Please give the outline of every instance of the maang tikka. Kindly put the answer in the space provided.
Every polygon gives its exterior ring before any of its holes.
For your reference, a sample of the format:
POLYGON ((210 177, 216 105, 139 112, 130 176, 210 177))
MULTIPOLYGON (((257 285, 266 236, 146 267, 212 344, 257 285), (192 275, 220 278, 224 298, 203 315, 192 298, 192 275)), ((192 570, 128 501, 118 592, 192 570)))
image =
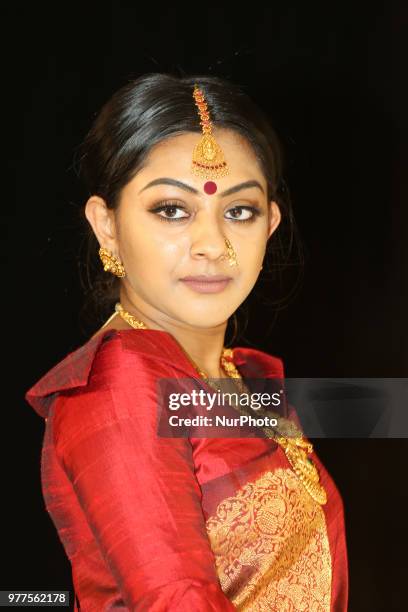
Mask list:
MULTIPOLYGON (((229 169, 222 150, 212 134, 212 124, 207 102, 201 89, 195 84, 193 94, 200 118, 200 124, 202 128, 202 137, 194 148, 192 160, 192 173, 201 178, 211 179, 223 177, 229 174, 229 169)), ((236 254, 230 241, 225 237, 225 242, 227 249, 227 256, 230 266, 238 265, 236 254)), ((204 185, 204 191, 209 194, 216 193, 217 187, 215 183, 209 182, 204 185)))
POLYGON ((223 152, 212 134, 212 124, 210 118, 209 110, 202 91, 196 84, 193 93, 194 98, 200 117, 200 124, 202 128, 202 136, 200 140, 194 148, 192 162, 192 173, 199 177, 211 179, 223 177, 227 175, 229 171, 223 152))

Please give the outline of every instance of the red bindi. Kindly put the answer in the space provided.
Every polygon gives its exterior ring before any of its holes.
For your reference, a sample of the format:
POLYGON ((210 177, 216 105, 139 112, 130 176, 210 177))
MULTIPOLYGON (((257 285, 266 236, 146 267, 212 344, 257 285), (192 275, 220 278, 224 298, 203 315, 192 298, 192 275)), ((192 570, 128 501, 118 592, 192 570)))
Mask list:
POLYGON ((210 195, 214 194, 217 190, 217 186, 215 182, 211 181, 209 181, 204 184, 204 192, 210 195))

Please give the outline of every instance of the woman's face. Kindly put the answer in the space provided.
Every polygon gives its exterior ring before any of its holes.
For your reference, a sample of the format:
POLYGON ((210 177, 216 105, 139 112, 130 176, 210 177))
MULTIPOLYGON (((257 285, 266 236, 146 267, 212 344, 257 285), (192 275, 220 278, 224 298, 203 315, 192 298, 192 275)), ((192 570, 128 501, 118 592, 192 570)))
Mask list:
POLYGON ((114 215, 115 231, 115 251, 125 268, 126 277, 122 279, 128 296, 136 306, 157 322, 171 322, 178 325, 206 328, 223 324, 246 298, 256 283, 262 264, 268 238, 280 223, 280 212, 276 203, 267 201, 267 184, 251 148, 240 136, 230 130, 216 130, 214 135, 223 152, 229 167, 229 175, 215 180, 217 191, 211 195, 205 193, 204 186, 207 180, 194 176, 191 171, 192 153, 201 135, 190 133, 171 138, 153 148, 144 167, 123 189, 119 206, 114 215), (209 293, 181 279, 199 275, 221 275, 231 278, 214 292, 209 293), (230 241, 235 250, 238 266, 229 266, 225 238, 230 241))

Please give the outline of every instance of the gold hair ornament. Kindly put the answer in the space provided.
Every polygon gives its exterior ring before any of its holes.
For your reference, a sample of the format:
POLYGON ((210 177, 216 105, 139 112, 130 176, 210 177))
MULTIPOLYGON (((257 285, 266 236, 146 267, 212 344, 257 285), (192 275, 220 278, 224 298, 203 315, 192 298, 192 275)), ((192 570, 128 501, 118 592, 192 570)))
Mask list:
POLYGON ((202 90, 195 84, 193 94, 200 118, 200 124, 202 127, 202 137, 194 149, 192 163, 192 173, 199 177, 212 179, 223 177, 227 175, 229 171, 223 152, 212 134, 212 125, 207 105, 202 90))

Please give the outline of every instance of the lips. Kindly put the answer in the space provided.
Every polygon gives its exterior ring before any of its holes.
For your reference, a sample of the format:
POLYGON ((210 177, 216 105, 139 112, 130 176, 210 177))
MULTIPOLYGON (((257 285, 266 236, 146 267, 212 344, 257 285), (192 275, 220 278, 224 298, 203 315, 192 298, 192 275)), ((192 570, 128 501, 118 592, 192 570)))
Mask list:
POLYGON ((198 275, 194 276, 187 276, 180 279, 186 286, 198 293, 217 293, 223 291, 228 285, 232 278, 224 275, 198 275))
POLYGON ((229 280, 232 278, 231 277, 223 275, 196 275, 194 276, 187 276, 182 278, 181 280, 186 281, 208 282, 216 282, 229 280))

